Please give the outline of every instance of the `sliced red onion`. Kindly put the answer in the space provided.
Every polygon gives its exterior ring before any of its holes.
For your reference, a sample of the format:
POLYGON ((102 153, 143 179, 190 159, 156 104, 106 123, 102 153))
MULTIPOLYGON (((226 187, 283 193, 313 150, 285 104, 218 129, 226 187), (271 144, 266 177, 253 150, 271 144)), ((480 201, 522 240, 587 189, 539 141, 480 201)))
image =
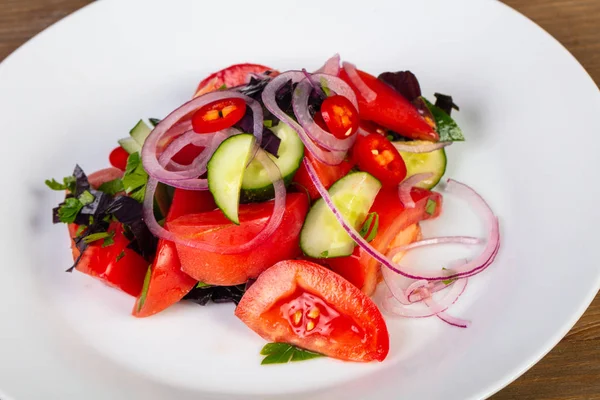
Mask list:
MULTIPOLYGON (((432 301, 430 292, 420 300, 410 302, 405 295, 404 290, 399 290, 393 285, 394 291, 388 286, 389 291, 383 302, 383 306, 385 310, 393 314, 404 317, 417 318, 425 318, 430 317, 445 311, 457 301, 464 292, 468 283, 468 279, 459 279, 446 286, 447 293, 438 301, 432 301)), ((389 283, 386 279, 386 285, 389 283)))
MULTIPOLYGON (((197 139, 201 138, 202 140, 199 145, 203 147, 207 146, 213 138, 214 134, 199 135, 192 131, 189 131, 173 140, 159 157, 159 164, 162 166, 168 165, 172 158, 187 145, 194 143, 199 143, 197 139)), ((180 175, 182 179, 189 178, 194 178, 200 175, 199 171, 197 171, 191 166, 183 166, 177 170, 176 170, 180 175)))
POLYGON ((364 129, 360 127, 359 127, 357 131, 357 133, 361 136, 365 136, 369 135, 369 132, 364 129))
POLYGON ((274 186, 275 196, 273 212, 264 228, 251 240, 241 245, 231 246, 219 246, 196 240, 184 239, 165 229, 156 220, 153 209, 154 196, 158 182, 155 178, 150 178, 147 183, 146 191, 144 201, 144 220, 150 231, 157 237, 182 245, 202 250, 223 254, 237 254, 254 249, 264 243, 280 225, 285 211, 286 191, 280 172, 277 166, 262 148, 257 154, 256 159, 260 162, 267 172, 274 186))
POLYGON ((483 198, 468 186, 453 180, 448 180, 447 190, 471 199, 473 204, 479 209, 490 232, 488 241, 483 251, 478 257, 447 274, 436 271, 425 271, 407 266, 397 265, 377 250, 358 233, 354 227, 347 223, 341 213, 335 206, 329 194, 320 181, 314 167, 306 157, 303 162, 312 181, 328 207, 332 212, 337 220, 352 239, 372 257, 377 261, 381 263, 391 270, 406 277, 418 280, 423 279, 435 281, 470 276, 480 272, 490 265, 497 253, 500 241, 499 232, 499 222, 483 198))
POLYGON ((426 153, 435 151, 448 146, 453 143, 448 141, 444 142, 427 142, 422 144, 416 145, 411 145, 405 144, 406 142, 396 141, 392 143, 395 148, 399 151, 410 153, 426 153))
POLYGON ((412 198, 411 193, 412 188, 421 182, 426 180, 432 177, 434 173, 420 173, 414 175, 407 178, 402 182, 400 184, 398 188, 400 200, 406 208, 415 208, 415 203, 412 198))
MULTIPOLYGON (((356 140, 357 135, 354 133, 345 139, 339 139, 322 129, 314 120, 309 111, 308 103, 312 87, 308 79, 304 79, 297 86, 293 94, 293 107, 294 113, 300 125, 311 139, 317 144, 322 147, 332 151, 346 151, 351 148, 356 140)), ((354 91, 344 81, 339 78, 323 74, 316 74, 311 77, 318 81, 323 80, 327 82, 328 87, 339 95, 346 97, 353 105, 358 110, 358 105, 354 91)))
POLYGON ((393 259, 393 257, 399 253, 405 252, 413 249, 428 246, 444 244, 452 244, 475 245, 484 243, 481 239, 475 237, 463 236, 444 236, 442 237, 437 237, 425 239, 413 242, 409 244, 395 247, 389 250, 387 254, 388 257, 393 259))
POLYGON ((362 79, 359 75, 355 66, 348 62, 344 62, 342 65, 348 76, 350 80, 354 85, 360 94, 367 102, 371 102, 375 100, 377 96, 376 92, 371 89, 362 79))
MULTIPOLYGON (((189 171, 197 176, 204 174, 207 170, 207 164, 213 154, 223 141, 230 136, 240 133, 236 128, 228 128, 213 135, 210 142, 200 154, 192 163, 189 171)), ((208 180, 204 178, 188 178, 190 179, 162 180, 162 182, 177 188, 189 190, 208 190, 208 180)), ((161 166, 164 162, 168 162, 167 158, 163 159, 161 155, 161 166)), ((194 139, 194 143, 198 143, 198 139, 194 139)))
POLYGON ((179 132, 174 128, 182 129, 178 126, 187 127, 187 123, 182 123, 178 124, 182 118, 208 103, 229 98, 239 98, 245 101, 253 111, 253 133, 259 143, 262 141, 263 119, 263 114, 261 104, 250 97, 235 91, 225 90, 205 94, 191 100, 175 110, 160 122, 149 135, 144 144, 142 150, 142 160, 144 168, 149 175, 154 178, 163 182, 167 180, 176 180, 187 179, 187 177, 182 177, 181 171, 168 171, 158 163, 157 155, 159 146, 166 137, 172 138, 179 132))
POLYGON ((441 313, 436 314, 437 317, 450 325, 461 328, 468 328, 470 325, 470 321, 454 317, 445 312, 441 312, 441 313))
POLYGON ((336 54, 329 59, 328 59, 322 67, 315 71, 315 73, 322 73, 330 75, 336 76, 339 74, 340 68, 340 54, 336 54))
POLYGON ((276 98, 276 94, 279 89, 290 80, 295 83, 299 82, 305 78, 301 71, 289 71, 276 76, 264 89, 262 95, 262 99, 265 106, 268 110, 280 120, 288 125, 296 131, 306 148, 320 161, 328 165, 337 165, 343 161, 346 155, 345 151, 326 151, 319 148, 308 135, 302 127, 294 119, 290 117, 277 105, 276 98))

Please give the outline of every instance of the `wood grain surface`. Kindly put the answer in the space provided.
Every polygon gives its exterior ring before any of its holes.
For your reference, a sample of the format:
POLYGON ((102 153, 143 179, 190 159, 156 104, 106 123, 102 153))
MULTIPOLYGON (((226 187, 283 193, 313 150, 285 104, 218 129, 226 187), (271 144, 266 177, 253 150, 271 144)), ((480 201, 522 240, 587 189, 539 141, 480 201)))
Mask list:
MULTIPOLYGON (((529 371, 510 385, 492 397, 493 400, 600 400, 600 295, 595 300, 582 318, 563 340, 542 360, 529 371)), ((600 0, 503 0, 506 4, 516 9, 540 25, 562 43, 582 64, 590 74, 597 84, 600 83, 600 0)), ((89 0, 0 0, 0 61, 7 56, 20 45, 45 28, 56 21, 89 3, 89 0)))

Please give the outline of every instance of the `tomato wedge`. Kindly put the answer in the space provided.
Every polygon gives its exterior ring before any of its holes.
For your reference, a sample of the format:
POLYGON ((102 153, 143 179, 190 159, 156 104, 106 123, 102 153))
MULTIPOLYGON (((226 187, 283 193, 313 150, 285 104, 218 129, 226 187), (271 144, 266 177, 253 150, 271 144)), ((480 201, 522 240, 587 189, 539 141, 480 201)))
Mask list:
POLYGON ((405 163, 397 149, 391 143, 388 139, 381 135, 376 133, 372 133, 366 136, 359 136, 356 141, 353 148, 353 157, 360 169, 373 175, 385 186, 396 186, 405 178, 407 172, 405 163))
MULTIPOLYGON (((226 286, 237 285, 257 276, 276 262, 286 259, 294 258, 300 254, 298 239, 308 208, 308 200, 306 195, 301 193, 289 193, 287 197, 283 219, 279 227, 267 241, 254 249, 243 253, 226 255, 197 249, 177 244, 177 250, 183 271, 199 281, 209 284, 226 286)), ((212 244, 226 246, 243 244, 255 237, 264 227, 272 213, 274 201, 240 205, 239 211, 240 225, 235 225, 219 210, 182 216, 166 224, 169 230, 179 236, 192 239, 197 238, 212 244)))
MULTIPOLYGON (((318 161, 309 151, 305 151, 305 157, 309 159, 315 170, 321 182, 325 187, 327 189, 344 176, 354 167, 354 163, 352 160, 342 161, 339 165, 331 166, 318 161)), ((321 197, 309 176, 304 163, 302 163, 295 175, 293 181, 300 185, 307 190, 312 200, 317 199, 321 197)))
MULTIPOLYGON (((181 300, 196 284, 197 280, 191 277, 182 271, 175 243, 161 239, 158 244, 156 255, 151 268, 151 273, 147 287, 146 293, 141 293, 136 300, 132 313, 135 317, 147 317, 162 311, 181 300)), ((212 196, 209 191, 190 191, 176 188, 166 221, 168 222, 187 214, 214 210, 216 206, 212 196)))
POLYGON ((246 110, 246 104, 244 100, 239 98, 229 98, 231 99, 218 100, 205 105, 195 112, 192 118, 192 122, 193 130, 197 133, 210 133, 219 131, 232 126, 242 119, 246 110))
POLYGON ((359 119, 358 112, 354 106, 346 97, 339 95, 335 95, 326 98, 321 105, 320 113, 330 133, 337 138, 344 139, 355 133, 359 125, 359 119))
POLYGON ((194 97, 217 90, 224 85, 229 88, 241 85, 247 83, 249 80, 249 74, 252 73, 260 74, 270 70, 271 71, 276 71, 271 68, 262 65, 245 63, 247 64, 237 64, 216 72, 201 81, 196 90, 194 97))
MULTIPOLYGON (((436 217, 440 214, 442 207, 442 196, 438 193, 418 188, 412 188, 411 195, 415 204, 415 208, 405 208, 399 199, 397 188, 383 188, 378 194, 369 212, 377 212, 379 216, 378 232, 371 244, 380 252, 385 253, 390 247, 409 243, 419 239, 420 231, 417 225, 420 221, 436 217), (427 204, 430 200, 436 203, 436 207, 432 214, 427 213, 427 204)), ((346 257, 319 259, 318 262, 327 266, 351 282, 368 295, 372 295, 380 278, 380 264, 368 254, 358 245, 352 255, 346 257)))
POLYGON ((122 171, 125 171, 129 155, 123 148, 119 146, 112 150, 109 156, 109 161, 112 166, 122 171))
POLYGON ((341 69, 339 77, 353 88, 357 95, 360 118, 364 120, 372 121, 411 139, 421 140, 438 141, 439 136, 433 127, 421 116, 416 108, 405 98, 385 83, 379 80, 375 77, 363 71, 357 70, 358 75, 368 87, 377 94, 375 100, 368 102, 364 99, 349 78, 345 70, 341 69))
POLYGON ((312 262, 301 260, 290 260, 277 263, 262 274, 254 284, 247 290, 234 313, 251 329, 268 341, 288 343, 335 358, 351 361, 367 362, 375 360, 382 361, 387 356, 389 349, 389 336, 385 322, 379 310, 370 298, 337 274, 312 262))
MULTIPOLYGON (((113 234, 114 243, 106 247, 102 247, 103 240, 90 243, 84 252, 76 268, 79 271, 94 277, 102 281, 108 285, 119 289, 133 296, 138 296, 141 292, 144 279, 149 263, 140 255, 128 247, 131 242, 125 237, 121 223, 116 222, 112 222, 107 231, 113 234)), ((69 229, 72 239, 77 231, 77 225, 70 223, 69 229)), ((79 250, 72 244, 73 257, 75 261, 79 255, 79 250)))

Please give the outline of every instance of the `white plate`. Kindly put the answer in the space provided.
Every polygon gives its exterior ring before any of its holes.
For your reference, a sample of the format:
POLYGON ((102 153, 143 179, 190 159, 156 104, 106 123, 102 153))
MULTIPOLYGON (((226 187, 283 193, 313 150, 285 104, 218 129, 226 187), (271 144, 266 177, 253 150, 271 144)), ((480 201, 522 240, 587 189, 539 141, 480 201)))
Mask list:
MULTIPOLYGON (((0 397, 7 399, 121 399, 276 398, 377 398, 472 399, 486 397, 515 379, 553 347, 585 310, 600 286, 600 272, 596 258, 598 209, 599 132, 593 118, 600 108, 599 90, 574 58, 544 31, 499 2, 475 0, 333 2, 317 1, 194 1, 104 0, 88 6, 39 35, 0 65, 0 117, 3 141, 0 251, 3 256, 0 290, 0 397), (106 154, 140 116, 161 117, 188 98, 198 80, 214 70, 236 62, 259 62, 282 70, 303 67, 314 69, 335 51, 370 72, 409 69, 417 74, 428 97, 435 91, 452 94, 462 109, 455 115, 467 135, 467 142, 450 148, 448 175, 475 186, 489 201, 501 220, 503 244, 496 264, 475 279, 452 313, 474 321, 469 330, 454 329, 436 320, 390 320, 391 352, 386 362, 363 365, 325 359, 272 367, 260 367, 258 353, 263 341, 232 316, 232 306, 179 305, 154 318, 138 320, 129 316, 132 299, 83 275, 62 273, 70 259, 65 227, 50 225, 50 209, 61 197, 44 189, 43 179, 67 175, 78 161, 88 172, 106 165, 106 154)), ((478 227, 460 220, 461 203, 448 206, 445 229, 463 233, 478 227)))

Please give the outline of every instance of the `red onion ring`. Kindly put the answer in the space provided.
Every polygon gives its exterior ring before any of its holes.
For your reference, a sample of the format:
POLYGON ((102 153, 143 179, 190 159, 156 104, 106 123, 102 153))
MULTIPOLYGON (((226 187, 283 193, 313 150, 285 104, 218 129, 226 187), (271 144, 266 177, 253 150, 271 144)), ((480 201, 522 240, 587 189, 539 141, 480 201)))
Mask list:
POLYGON ((437 317, 448 324, 456 327, 463 328, 468 328, 470 324, 470 321, 451 316, 445 312, 441 312, 435 315, 437 316, 437 317))
MULTIPOLYGON (((213 154, 223 141, 228 137, 239 133, 238 129, 229 128, 215 133, 210 142, 191 165, 190 173, 196 174, 192 176, 199 176, 203 174, 207 171, 207 164, 213 154)), ((208 190, 208 181, 204 178, 191 178, 187 179, 165 180, 160 181, 174 187, 189 190, 208 190)), ((162 159, 161 155, 160 164, 164 165, 163 163, 168 162, 168 159, 162 159)))
POLYGON ((376 92, 371 89, 362 79, 359 75, 355 66, 348 62, 343 62, 342 66, 348 75, 349 79, 354 85, 362 97, 369 103, 375 100, 377 96, 376 92))
POLYGON ((255 137, 258 143, 262 142, 263 120, 263 114, 261 104, 250 97, 235 91, 225 90, 205 94, 195 98, 187 102, 172 112, 157 125, 147 138, 142 148, 142 161, 145 171, 152 177, 167 184, 166 180, 179 180, 187 178, 181 176, 181 171, 169 171, 159 164, 157 156, 159 143, 166 137, 171 137, 176 136, 175 127, 180 129, 178 123, 182 118, 201 107, 209 103, 219 100, 231 98, 239 98, 245 101, 253 111, 254 122, 253 131, 255 137))
POLYGON ((277 90, 290 80, 295 83, 299 82, 305 78, 304 74, 300 71, 289 71, 276 76, 264 89, 262 95, 262 99, 265 106, 268 110, 280 120, 288 125, 297 132, 305 147, 320 161, 328 165, 337 165, 343 161, 347 152, 339 151, 333 151, 329 152, 321 149, 316 145, 300 125, 290 117, 277 105, 276 98, 277 90))
POLYGON ((415 203, 412 198, 411 193, 412 188, 419 183, 432 177, 434 173, 419 173, 421 174, 416 174, 407 178, 399 184, 398 191, 400 200, 406 208, 415 208, 415 203))
MULTIPOLYGON (((351 148, 356 140, 357 135, 355 133, 345 139, 339 139, 324 130, 315 122, 308 109, 308 103, 312 87, 310 83, 306 77, 297 86, 293 94, 293 107, 294 113, 299 123, 311 139, 320 146, 329 150, 336 151, 346 151, 351 148)), ((323 74, 315 74, 311 77, 319 81, 324 79, 327 83, 329 88, 338 94, 347 98, 357 110, 358 105, 354 91, 344 81, 339 78, 323 74)))
POLYGON ((351 238, 373 258, 391 270, 408 278, 419 280, 423 279, 435 281, 471 276, 482 271, 494 261, 500 243, 499 224, 497 219, 483 198, 472 189, 466 185, 453 180, 448 180, 447 190, 465 197, 469 197, 473 200, 472 204, 476 206, 482 213, 490 232, 488 241, 482 253, 471 261, 455 269, 448 276, 437 271, 425 271, 401 265, 397 265, 376 249, 359 234, 354 227, 348 224, 340 212, 335 206, 329 194, 320 181, 316 172, 311 162, 305 158, 303 162, 312 181, 319 193, 338 221, 351 238))
POLYGON ((447 286, 448 291, 438 303, 431 300, 431 296, 426 297, 422 300, 411 302, 405 297, 404 291, 393 292, 388 285, 388 292, 382 304, 384 309, 388 312, 399 316, 413 318, 425 318, 430 317, 445 311, 451 307, 465 291, 468 281, 467 279, 460 279, 447 286), (431 305, 426 303, 431 301, 431 305))
POLYGON ((413 242, 406 245, 398 246, 393 248, 388 251, 387 256, 393 258, 396 254, 408 251, 417 248, 428 246, 443 244, 452 244, 475 245, 483 243, 481 239, 475 237, 463 236, 443 236, 441 237, 437 237, 425 239, 413 242))
POLYGON ((396 141, 392 143, 395 148, 399 151, 410 153, 426 153, 435 151, 448 146, 452 144, 452 142, 429 142, 417 145, 408 145, 404 142, 400 142, 396 141))
POLYGON ((153 209, 154 196, 158 182, 155 178, 150 178, 147 183, 143 207, 143 211, 144 221, 152 233, 159 238, 174 242, 178 244, 206 251, 214 252, 222 254, 237 254, 254 249, 266 241, 280 225, 285 211, 286 191, 280 172, 276 164, 269 157, 264 150, 260 149, 256 158, 264 167, 273 183, 275 194, 274 207, 273 212, 264 228, 251 240, 242 245, 230 246, 219 246, 195 240, 184 239, 163 228, 156 220, 153 209))
POLYGON ((338 76, 340 69, 340 55, 336 53, 335 55, 328 59, 322 67, 315 71, 315 73, 322 73, 334 76, 338 76))

